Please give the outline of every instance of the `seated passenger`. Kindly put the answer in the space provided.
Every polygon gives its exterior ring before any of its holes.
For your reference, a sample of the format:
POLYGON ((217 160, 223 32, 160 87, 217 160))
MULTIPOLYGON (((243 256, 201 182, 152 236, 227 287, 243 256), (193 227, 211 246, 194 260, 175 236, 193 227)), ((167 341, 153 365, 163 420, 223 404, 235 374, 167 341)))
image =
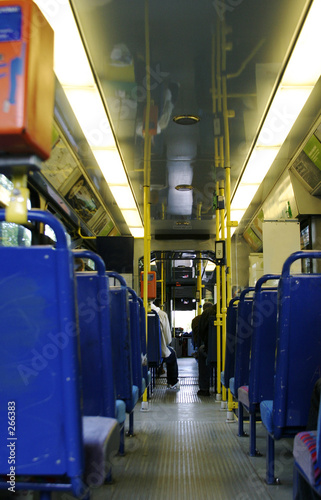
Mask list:
POLYGON ((178 369, 176 352, 173 348, 169 346, 172 340, 171 330, 167 314, 158 307, 160 303, 159 299, 155 299, 151 307, 154 310, 158 313, 160 321, 161 335, 161 345, 162 355, 165 362, 167 366, 167 388, 174 390, 179 390, 180 386, 178 379, 178 369))

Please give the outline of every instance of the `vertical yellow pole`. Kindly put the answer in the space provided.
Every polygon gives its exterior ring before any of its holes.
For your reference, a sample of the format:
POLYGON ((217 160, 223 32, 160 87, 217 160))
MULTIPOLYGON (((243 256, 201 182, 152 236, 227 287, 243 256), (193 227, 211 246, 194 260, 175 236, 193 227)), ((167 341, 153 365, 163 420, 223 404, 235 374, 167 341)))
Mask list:
MULTIPOLYGON (((221 281, 220 266, 216 266, 216 276, 217 298, 217 315, 216 319, 217 339, 217 393, 216 399, 221 401, 221 387, 220 374, 222 369, 221 364, 221 310, 221 281)), ((219 239, 220 229, 220 211, 217 205, 216 212, 216 239, 219 239)), ((216 193, 219 194, 219 183, 217 180, 216 185, 216 193)), ((215 139, 217 146, 217 139, 215 139)))
MULTIPOLYGON (((227 48, 226 39, 226 24, 224 18, 223 22, 222 37, 222 68, 223 78, 222 76, 223 114, 225 147, 224 152, 224 161, 226 188, 225 196, 226 212, 226 225, 227 229, 226 246, 226 259, 227 267, 225 277, 226 275, 226 285, 224 289, 227 294, 227 305, 225 299, 225 307, 221 306, 224 311, 223 316, 223 326, 225 323, 225 333, 223 332, 224 343, 226 346, 226 323, 227 307, 232 297, 231 254, 231 229, 232 225, 231 220, 231 205, 230 200, 231 196, 230 181, 230 146, 229 125, 228 121, 229 117, 227 97, 226 59, 227 48)), ((227 418, 227 422, 234 422, 233 408, 234 406, 233 397, 229 389, 228 391, 227 418)), ((225 347, 223 353, 223 370, 225 365, 225 347)))
POLYGON ((27 187, 27 179, 28 177, 27 172, 19 175, 14 175, 12 179, 13 185, 13 189, 11 193, 9 204, 5 211, 5 218, 7 222, 12 222, 18 224, 22 224, 27 223, 27 202, 29 198, 29 190, 27 187))
POLYGON ((202 274, 201 258, 201 254, 200 251, 198 254, 197 271, 197 313, 198 315, 202 313, 201 303, 202 297, 202 277, 201 272, 202 274))
MULTIPOLYGON (((227 311, 226 304, 226 267, 224 264, 221 268, 221 280, 222 306, 221 310, 222 318, 222 367, 224 371, 225 365, 225 359, 226 337, 226 315, 227 311)), ((221 211, 221 239, 225 240, 225 213, 224 207, 221 211)), ((224 198, 224 179, 220 183, 220 196, 224 198)), ((226 401, 226 390, 223 386, 223 400, 226 401)))
POLYGON ((226 246, 226 252, 227 268, 226 272, 227 284, 227 306, 232 297, 231 288, 232 290, 231 267, 231 206, 230 199, 231 195, 230 184, 230 143, 228 115, 227 90, 226 63, 226 54, 227 50, 226 41, 226 24, 224 20, 222 34, 222 70, 223 74, 222 81, 223 105, 224 136, 225 142, 225 148, 224 153, 225 159, 226 189, 225 197, 226 203, 226 225, 227 229, 226 246))
MULTIPOLYGON (((220 319, 220 323, 222 335, 222 341, 220 341, 220 348, 219 353, 221 357, 221 369, 224 370, 225 364, 226 327, 226 267, 221 265, 219 271, 221 274, 221 296, 220 319)), ((217 95, 219 116, 221 116, 223 111, 222 79, 222 55, 221 22, 218 18, 217 23, 217 28, 216 32, 217 36, 217 45, 216 52, 217 56, 216 65, 217 95)), ((219 155, 219 165, 224 168, 224 143, 223 132, 222 130, 218 141, 219 155)), ((225 228, 224 209, 220 209, 221 240, 225 240, 225 228)), ((224 199, 224 179, 220 183, 219 195, 224 199)), ((222 400, 226 402, 226 390, 223 386, 222 393, 222 400)), ((218 373, 218 378, 220 377, 220 373, 218 373)))
POLYGON ((161 302, 162 308, 163 310, 164 298, 164 254, 165 253, 161 252, 161 302))
MULTIPOLYGON (((145 0, 145 51, 146 79, 146 98, 145 121, 144 154, 144 288, 144 301, 146 325, 146 340, 148 343, 148 310, 149 306, 148 301, 148 278, 150 270, 150 197, 150 170, 151 148, 151 139, 149 131, 150 121, 150 109, 151 105, 150 86, 150 57, 149 34, 149 0, 145 0)), ((147 401, 147 388, 143 395, 142 409, 146 409, 148 404, 147 401)))

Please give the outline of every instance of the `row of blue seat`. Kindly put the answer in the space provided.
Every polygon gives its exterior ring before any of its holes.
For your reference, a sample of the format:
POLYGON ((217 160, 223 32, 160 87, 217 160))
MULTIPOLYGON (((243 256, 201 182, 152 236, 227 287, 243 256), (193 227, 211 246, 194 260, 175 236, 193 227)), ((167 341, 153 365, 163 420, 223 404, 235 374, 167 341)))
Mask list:
POLYGON ((254 289, 250 288, 244 290, 239 297, 233 299, 228 306, 225 370, 221 377, 223 385, 230 390, 239 403, 239 435, 243 435, 243 406, 250 414, 250 456, 256 456, 256 416, 260 411, 262 422, 267 432, 267 457, 266 480, 269 485, 275 481, 274 472, 274 440, 293 436, 306 426, 313 387, 321 372, 321 336, 319 330, 321 315, 320 303, 321 297, 321 274, 290 274, 290 267, 297 260, 307 258, 321 258, 321 252, 311 251, 293 253, 284 263, 281 276, 275 275, 266 275, 259 279, 254 289), (272 286, 262 286, 272 280, 272 286))
MULTIPOLYGON (((41 500, 49 499, 53 490, 70 492, 77 498, 90 499, 89 487, 102 485, 110 473, 112 454, 124 451, 124 426, 127 412, 130 417, 130 432, 133 432, 133 408, 149 383, 147 366, 142 367, 142 359, 146 359, 146 340, 145 311, 142 302, 119 275, 105 272, 105 266, 100 257, 89 251, 71 252, 63 226, 51 214, 40 211, 29 211, 28 220, 49 224, 56 233, 56 246, 0 247, 1 267, 0 291, 1 303, 0 377, 3 382, 0 387, 0 428, 3 437, 0 447, 0 488, 11 492, 20 489, 37 490, 41 492, 41 500), (74 272, 74 257, 90 258, 95 261, 97 272, 74 272), (111 279, 118 281, 117 286, 108 286, 111 279)), ((4 211, 0 211, 0 220, 4 220, 4 211)))

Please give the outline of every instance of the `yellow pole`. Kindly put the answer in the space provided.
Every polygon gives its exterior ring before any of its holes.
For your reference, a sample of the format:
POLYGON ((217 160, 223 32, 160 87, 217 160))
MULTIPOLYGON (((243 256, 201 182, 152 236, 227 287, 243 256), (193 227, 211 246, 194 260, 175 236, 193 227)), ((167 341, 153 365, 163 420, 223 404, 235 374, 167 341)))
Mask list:
POLYGON ((161 302, 161 306, 160 306, 163 311, 164 308, 164 304, 166 301, 166 271, 164 265, 164 256, 165 258, 164 252, 161 252, 161 278, 159 281, 161 284, 161 299, 160 297, 161 302))
MULTIPOLYGON (((222 336, 218 335, 218 342, 220 349, 217 351, 220 356, 220 369, 224 370, 225 364, 226 327, 226 283, 225 266, 219 266, 219 271, 221 275, 220 286, 221 284, 221 299, 219 319, 220 321, 220 335, 222 332, 222 336)), ((222 50, 221 27, 221 23, 219 19, 217 21, 217 28, 216 32, 217 36, 217 43, 216 52, 217 56, 216 65, 217 95, 218 103, 217 105, 219 114, 221 115, 223 111, 222 79, 222 50)), ((218 166, 224 167, 224 139, 221 130, 221 134, 218 140, 219 158, 218 166)), ((225 240, 224 209, 220 209, 220 220, 221 234, 220 239, 225 240)), ((216 191, 224 200, 224 179, 220 183, 220 189, 216 191)), ((222 400, 226 402, 226 390, 224 386, 222 389, 222 400)), ((218 379, 220 379, 220 373, 218 370, 218 379)))
POLYGON ((202 278, 201 271, 202 273, 201 258, 201 254, 199 251, 198 255, 197 270, 197 313, 198 315, 202 313, 201 303, 202 297, 202 278))
POLYGON ((5 218, 7 222, 12 222, 18 224, 22 224, 27 223, 27 202, 29 198, 29 190, 27 187, 27 172, 19 175, 14 175, 12 179, 13 185, 13 189, 11 193, 9 204, 5 211, 5 218))
MULTIPOLYGON (((150 270, 150 186, 150 170, 151 148, 151 139, 149 131, 150 123, 150 110, 151 106, 150 85, 150 56, 149 33, 149 1, 145 0, 145 54, 146 76, 146 98, 145 121, 144 154, 144 288, 144 300, 146 327, 146 341, 148 344, 148 311, 149 307, 148 298, 148 278, 150 270)), ((147 408, 147 390, 145 390, 143 396, 142 410, 147 408)))
MULTIPOLYGON (((221 285, 220 266, 216 266, 216 288, 217 310, 216 320, 213 324, 216 326, 217 340, 217 362, 216 393, 217 393, 216 397, 217 401, 221 400, 221 382, 220 378, 221 368, 221 294, 221 285)), ((213 33, 212 38, 212 102, 213 116, 215 117, 217 111, 216 88, 216 76, 218 79, 218 101, 220 102, 219 58, 219 54, 217 58, 218 63, 216 69, 216 61, 215 57, 216 51, 215 40, 215 36, 213 33)), ((214 160, 216 168, 220 166, 220 158, 218 137, 214 137, 214 160)), ((216 208, 216 239, 219 239, 220 227, 220 212, 218 206, 216 208)), ((217 180, 216 185, 216 194, 219 195, 219 183, 217 180)), ((219 43, 217 43, 217 47, 219 47, 219 43)))
MULTIPOLYGON (((217 393, 217 400, 221 400, 221 387, 220 374, 222 369, 221 366, 221 317, 221 285, 220 266, 216 266, 216 277, 217 299, 217 314, 216 318, 217 340, 217 393)), ((219 239, 220 227, 220 211, 217 205, 216 210, 216 239, 219 239)), ((219 183, 217 180, 216 185, 216 193, 219 194, 219 183)), ((216 143, 217 145, 217 139, 215 139, 216 143)))
MULTIPOLYGON (((226 267, 224 264, 221 268, 222 277, 221 275, 222 303, 221 313, 222 315, 222 369, 225 370, 225 359, 226 337, 226 315, 227 311, 226 304, 226 267)), ((225 222, 224 213, 225 211, 223 207, 220 212, 221 212, 221 239, 225 241, 225 222)), ((220 184, 220 196, 224 198, 224 180, 222 180, 220 184)), ((223 400, 226 401, 226 390, 223 386, 223 400)))
POLYGON ((231 267, 231 206, 230 199, 231 195, 230 182, 230 140, 229 129, 228 114, 227 91, 226 62, 227 45, 226 42, 226 24, 224 20, 222 34, 222 70, 223 74, 222 81, 223 103, 223 112, 224 130, 225 148, 224 153, 225 159, 226 189, 225 197, 226 203, 226 225, 227 229, 226 248, 227 272, 226 271, 227 287, 227 306, 232 298, 231 288, 232 290, 231 267))

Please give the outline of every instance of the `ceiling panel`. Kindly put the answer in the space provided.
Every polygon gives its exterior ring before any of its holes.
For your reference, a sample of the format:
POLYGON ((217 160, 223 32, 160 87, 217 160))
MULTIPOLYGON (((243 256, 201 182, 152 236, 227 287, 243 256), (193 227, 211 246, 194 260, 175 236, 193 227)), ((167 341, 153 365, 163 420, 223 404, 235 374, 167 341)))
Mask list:
MULTIPOLYGON (((224 175, 223 170, 215 170, 212 82, 213 40, 217 43, 217 35, 224 27, 223 20, 225 16, 229 46, 226 63, 228 106, 235 116, 229 120, 231 151, 231 168, 232 192, 252 145, 268 103, 286 60, 296 30, 308 2, 300 0, 225 0, 150 0, 148 18, 150 59, 151 97, 153 102, 151 120, 153 130, 151 169, 151 210, 153 234, 168 234, 191 229, 208 234, 215 234, 215 213, 212 208, 216 177, 224 175), (196 125, 184 126, 174 123, 172 117, 179 114, 195 114, 201 119, 196 125), (194 188, 190 191, 178 191, 175 187, 179 184, 189 184, 194 188)), ((144 111, 146 103, 146 47, 145 0, 78 0, 72 2, 94 69, 101 86, 121 152, 139 204, 143 206, 144 125, 144 111)))

